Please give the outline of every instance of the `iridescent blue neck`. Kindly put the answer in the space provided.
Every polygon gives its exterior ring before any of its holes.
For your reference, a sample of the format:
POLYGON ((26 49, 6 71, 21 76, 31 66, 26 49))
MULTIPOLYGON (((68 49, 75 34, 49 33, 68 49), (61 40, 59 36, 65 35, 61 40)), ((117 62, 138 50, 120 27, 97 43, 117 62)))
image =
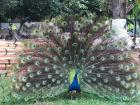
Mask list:
POLYGON ((72 82, 69 87, 69 91, 74 91, 75 90, 79 92, 80 92, 81 88, 80 90, 80 85, 78 81, 78 72, 76 71, 74 78, 72 82))

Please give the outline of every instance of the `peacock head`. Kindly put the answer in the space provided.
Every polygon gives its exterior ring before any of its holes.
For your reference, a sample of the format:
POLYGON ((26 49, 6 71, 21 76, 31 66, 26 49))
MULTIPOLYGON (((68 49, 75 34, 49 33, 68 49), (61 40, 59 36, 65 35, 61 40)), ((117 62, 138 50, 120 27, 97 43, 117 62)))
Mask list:
POLYGON ((81 72, 79 68, 78 67, 75 71, 75 74, 80 75, 81 72))

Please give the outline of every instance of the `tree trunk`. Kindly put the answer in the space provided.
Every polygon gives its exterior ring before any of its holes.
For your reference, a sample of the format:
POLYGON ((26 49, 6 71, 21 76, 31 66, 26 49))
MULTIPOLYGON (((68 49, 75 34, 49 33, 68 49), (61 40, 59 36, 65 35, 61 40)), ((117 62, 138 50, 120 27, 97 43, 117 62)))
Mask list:
POLYGON ((113 18, 115 19, 119 19, 120 18, 125 19, 126 17, 126 0, 112 0, 112 8, 113 18))

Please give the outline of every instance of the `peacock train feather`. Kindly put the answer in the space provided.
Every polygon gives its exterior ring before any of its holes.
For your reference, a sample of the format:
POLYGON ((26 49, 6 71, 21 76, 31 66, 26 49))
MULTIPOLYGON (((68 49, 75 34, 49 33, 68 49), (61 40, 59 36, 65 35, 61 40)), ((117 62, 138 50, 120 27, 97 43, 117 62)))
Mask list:
POLYGON ((67 92, 73 93, 74 92, 83 92, 97 95, 101 97, 105 97, 114 100, 127 100, 132 99, 138 95, 138 87, 139 77, 137 65, 134 61, 131 55, 131 52, 126 49, 123 51, 118 49, 124 48, 128 44, 124 41, 114 42, 110 39, 114 33, 109 29, 109 25, 107 23, 107 18, 103 16, 97 16, 94 14, 89 14, 88 16, 72 15, 65 15, 64 17, 60 16, 46 21, 46 27, 38 32, 37 33, 40 38, 40 41, 34 40, 31 42, 25 43, 27 49, 19 55, 18 63, 14 67, 15 72, 12 78, 12 86, 11 93, 4 97, 4 101, 25 99, 25 101, 43 98, 50 97, 54 97, 67 92))

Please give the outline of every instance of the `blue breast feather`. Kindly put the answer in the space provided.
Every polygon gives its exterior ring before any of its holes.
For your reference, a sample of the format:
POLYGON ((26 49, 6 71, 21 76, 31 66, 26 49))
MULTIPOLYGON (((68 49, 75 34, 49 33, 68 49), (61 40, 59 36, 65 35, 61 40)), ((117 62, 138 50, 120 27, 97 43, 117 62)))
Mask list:
POLYGON ((78 82, 77 75, 76 73, 73 80, 74 81, 70 84, 69 89, 69 91, 78 90, 76 91, 80 92, 80 86, 78 82))

